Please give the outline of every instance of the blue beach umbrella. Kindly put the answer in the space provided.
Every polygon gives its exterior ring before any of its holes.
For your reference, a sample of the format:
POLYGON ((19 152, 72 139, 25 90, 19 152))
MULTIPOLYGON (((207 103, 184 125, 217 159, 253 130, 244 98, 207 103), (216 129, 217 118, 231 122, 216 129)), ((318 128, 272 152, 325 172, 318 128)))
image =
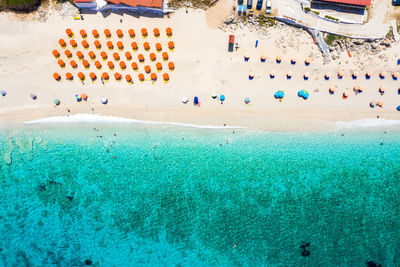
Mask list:
POLYGON ((274 95, 275 98, 278 99, 282 99, 284 96, 284 92, 280 90, 281 91, 277 91, 274 95))
POLYGON ((250 100, 247 96, 247 98, 245 98, 244 102, 247 104, 251 103, 250 102, 250 100))
POLYGON ((397 111, 400 111, 400 104, 397 108, 397 111))
POLYGON ((193 104, 194 102, 194 105, 197 105, 199 103, 199 99, 196 95, 194 98, 193 104))
POLYGON ((53 101, 55 105, 59 105, 60 104, 60 100, 56 99, 53 100, 53 101))
POLYGON ((225 101, 225 96, 223 95, 220 96, 220 101, 225 101))
POLYGON ((309 98, 309 94, 308 92, 304 90, 300 90, 299 92, 298 90, 298 96, 301 97, 306 100, 307 99, 309 98))
POLYGON ((5 92, 7 91, 1 90, 0 89, 0 93, 2 96, 6 96, 7 93, 5 92))

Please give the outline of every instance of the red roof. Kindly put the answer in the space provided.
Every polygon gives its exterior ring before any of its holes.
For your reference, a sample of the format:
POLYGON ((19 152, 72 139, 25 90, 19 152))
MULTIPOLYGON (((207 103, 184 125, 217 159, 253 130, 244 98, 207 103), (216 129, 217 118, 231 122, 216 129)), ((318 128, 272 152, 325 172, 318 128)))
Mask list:
POLYGON ((162 6, 163 0, 106 0, 108 1, 115 4, 123 4, 134 7, 139 6, 150 7, 161 8, 162 6))
POLYGON ((346 4, 354 5, 365 6, 370 6, 371 2, 371 0, 322 0, 320 1, 330 2, 346 4))
POLYGON ((74 3, 90 3, 93 1, 91 0, 74 0, 74 3))

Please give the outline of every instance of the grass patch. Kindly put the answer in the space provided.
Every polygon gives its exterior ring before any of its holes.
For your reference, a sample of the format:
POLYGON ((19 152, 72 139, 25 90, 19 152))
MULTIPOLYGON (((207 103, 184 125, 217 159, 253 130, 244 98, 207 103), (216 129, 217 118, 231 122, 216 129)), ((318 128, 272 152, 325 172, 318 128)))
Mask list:
POLYGON ((34 0, 8 0, 6 1, 7 7, 11 8, 23 6, 29 6, 37 4, 40 1, 34 0))
POLYGON ((191 3, 191 7, 195 8, 206 9, 207 9, 213 5, 217 1, 209 0, 190 0, 186 1, 178 0, 171 0, 168 2, 168 6, 172 8, 181 8, 186 7, 186 3, 191 3))
POLYGON ((267 17, 263 15, 260 15, 256 18, 258 19, 258 23, 260 27, 271 27, 275 25, 276 23, 275 19, 268 17, 267 17))
POLYGON ((332 46, 336 40, 345 40, 347 37, 339 35, 330 34, 326 34, 328 35, 324 38, 324 40, 328 46, 332 46))
POLYGON ((327 15, 324 17, 330 20, 337 21, 338 21, 340 20, 336 18, 328 15, 327 15))

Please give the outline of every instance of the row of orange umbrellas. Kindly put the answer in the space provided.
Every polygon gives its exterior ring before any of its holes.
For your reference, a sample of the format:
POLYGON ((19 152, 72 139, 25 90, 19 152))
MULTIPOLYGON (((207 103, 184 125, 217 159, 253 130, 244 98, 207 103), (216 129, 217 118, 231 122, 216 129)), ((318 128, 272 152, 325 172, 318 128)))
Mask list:
MULTIPOLYGON (((125 47, 123 41, 119 41, 115 43, 117 47, 119 50, 123 50, 125 47)), ((96 49, 100 49, 102 48, 102 44, 99 40, 95 40, 93 43, 96 49)), ((61 47, 62 48, 66 48, 67 44, 65 40, 61 38, 58 42, 61 47)), ((77 42, 73 39, 71 39, 69 43, 73 49, 77 48, 78 46, 77 42)), ((143 48, 148 52, 151 48, 149 42, 144 42, 143 44, 143 48)), ((88 41, 84 40, 83 39, 81 43, 83 48, 88 49, 90 45, 89 45, 88 41)), ((108 41, 107 40, 106 45, 110 50, 114 49, 114 44, 112 41, 108 41)), ((176 47, 173 41, 169 41, 168 43, 168 47, 171 51, 172 50, 176 47)), ((137 51, 139 47, 137 43, 135 42, 131 42, 131 46, 134 51, 137 51)), ((157 51, 161 51, 162 47, 161 43, 157 43, 156 42, 155 47, 157 51)))
MULTIPOLYGON (((73 31, 69 28, 66 28, 66 33, 69 38, 72 38, 74 35, 73 31)), ((118 38, 123 38, 124 35, 122 30, 117 28, 116 32, 116 36, 117 34, 118 38)), ((99 38, 99 31, 96 29, 92 29, 92 34, 94 38, 99 38)), ((111 38, 111 31, 108 29, 104 29, 104 34, 106 38, 111 38)), ((159 37, 160 35, 160 30, 157 28, 153 28, 153 33, 155 37, 159 37)), ((148 32, 146 28, 141 28, 141 33, 143 37, 147 37, 148 36, 148 32)), ((82 38, 87 38, 87 32, 83 29, 82 28, 79 32, 82 38)), ((132 29, 128 29, 128 33, 131 38, 135 38, 135 31, 132 29)), ((166 29, 166 35, 170 37, 171 35, 172 37, 172 30, 169 26, 166 29)))
MULTIPOLYGON (((90 59, 94 60, 96 59, 96 55, 94 51, 89 51, 87 55, 91 58, 90 59)), ((84 60, 84 55, 82 51, 78 51, 77 50, 76 55, 80 60, 84 60)), ((73 56, 72 52, 68 49, 64 51, 64 53, 67 57, 68 58, 72 58, 73 56)), ((100 51, 100 56, 103 60, 107 60, 108 56, 106 52, 102 51, 101 53, 100 51)), ((148 54, 151 61, 156 61, 157 57, 155 53, 151 52, 153 53, 148 54)), ((120 59, 120 55, 117 51, 113 53, 113 58, 117 61, 121 60, 120 59)), ((59 51, 57 50, 53 50, 52 53, 55 58, 59 58, 61 56, 59 51)), ((169 59, 169 56, 167 52, 163 52, 161 55, 163 60, 165 61, 169 59)), ((125 52, 126 61, 127 60, 131 60, 133 55, 129 52, 125 52)), ((144 62, 145 58, 143 54, 139 54, 137 59, 141 62, 144 62)))
MULTIPOLYGON (((88 69, 90 68, 90 64, 87 60, 83 60, 81 64, 85 67, 84 68, 88 69)), ((112 70, 116 67, 112 61, 107 61, 107 65, 111 71, 112 70)), ((65 62, 61 59, 59 59, 57 63, 62 69, 66 66, 65 62)), ((71 67, 75 69, 79 66, 75 60, 71 60, 70 63, 71 67)), ((119 61, 119 65, 122 70, 126 70, 126 63, 123 61, 119 61)), ((156 69, 160 72, 163 68, 162 64, 158 61, 156 64, 156 69)), ((168 64, 168 68, 172 71, 175 67, 174 63, 171 60, 168 64)), ((101 69, 102 65, 100 61, 95 61, 94 64, 97 69, 101 69)), ((139 68, 138 64, 134 61, 131 65, 133 70, 138 70, 139 68)), ((144 68, 146 72, 150 72, 151 70, 150 66, 146 64, 144 68)))
MULTIPOLYGON (((109 80, 110 76, 107 72, 103 72, 101 76, 101 78, 105 80, 109 80)), ((92 71, 89 75, 90 79, 93 81, 97 80, 97 75, 93 72, 92 71)), ((122 74, 118 73, 114 73, 114 79, 118 81, 122 79, 122 74)), ((152 81, 156 81, 158 77, 156 73, 150 73, 150 78, 152 81)), ((126 81, 132 83, 133 81, 132 77, 130 74, 126 74, 125 77, 126 81)), ((80 80, 84 81, 86 77, 81 71, 77 75, 80 80)), ((53 78, 58 81, 60 81, 61 77, 59 73, 53 73, 53 78)), ((145 76, 142 72, 138 74, 138 78, 141 82, 145 80, 145 76)), ((73 80, 73 75, 69 72, 67 73, 66 74, 66 79, 69 80, 73 80)), ((165 73, 162 76, 165 82, 169 80, 169 73, 165 73)))

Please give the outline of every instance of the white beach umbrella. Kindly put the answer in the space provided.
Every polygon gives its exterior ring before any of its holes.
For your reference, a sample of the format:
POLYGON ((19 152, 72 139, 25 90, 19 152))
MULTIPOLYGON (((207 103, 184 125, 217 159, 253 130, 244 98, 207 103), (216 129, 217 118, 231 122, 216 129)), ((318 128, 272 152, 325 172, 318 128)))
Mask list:
POLYGON ((270 73, 270 76, 275 76, 276 74, 274 70, 273 69, 270 73))
POLYGON ((330 72, 326 72, 325 74, 325 78, 329 78, 328 79, 331 77, 331 73, 330 72))
POLYGON ((383 107, 383 101, 378 101, 377 104, 377 106, 382 107, 383 107))
POLYGON ((344 75, 344 71, 343 70, 339 70, 338 72, 338 76, 341 77, 345 76, 344 75))
POLYGON ((292 77, 293 73, 292 71, 288 71, 287 74, 288 77, 292 77))
POLYGON ((386 77, 387 74, 386 71, 381 71, 380 74, 381 77, 386 77))
POLYGON ((350 96, 350 92, 347 90, 343 93, 343 97, 346 98, 350 96))
POLYGON ((329 88, 329 92, 332 93, 334 93, 336 91, 336 87, 333 86, 329 88))
POLYGON ((399 72, 395 72, 392 74, 393 78, 397 78, 396 79, 400 77, 400 76, 399 72))
POLYGON ((187 97, 182 97, 182 103, 186 104, 187 102, 188 104, 188 100, 189 101, 187 97))
POLYGON ((305 78, 309 78, 310 77, 310 73, 309 72, 305 72, 304 75, 305 78))
POLYGON ((104 97, 101 98, 101 103, 103 104, 107 104, 108 103, 108 99, 104 97))
POLYGON ((384 86, 382 86, 379 88, 379 92, 382 94, 384 94, 386 89, 384 86))
POLYGON ((219 96, 218 95, 217 93, 213 93, 212 96, 213 99, 215 99, 219 96))
POLYGON ((367 71, 366 74, 367 75, 365 76, 372 77, 373 73, 372 71, 367 71))

